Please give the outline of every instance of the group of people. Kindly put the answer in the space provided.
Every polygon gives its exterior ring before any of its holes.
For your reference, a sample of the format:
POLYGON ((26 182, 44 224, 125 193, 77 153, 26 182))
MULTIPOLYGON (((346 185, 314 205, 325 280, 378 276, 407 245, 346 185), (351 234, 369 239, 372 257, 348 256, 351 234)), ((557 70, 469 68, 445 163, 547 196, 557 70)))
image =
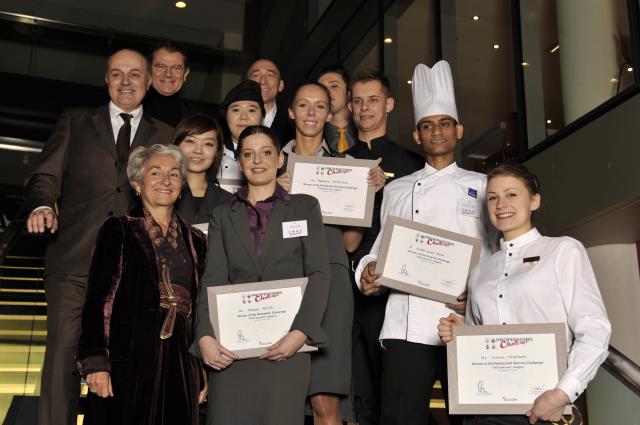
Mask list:
POLYGON ((39 408, 39 424, 74 424, 81 376, 88 383, 85 424, 199 424, 201 407, 206 405, 206 424, 303 424, 307 415, 316 424, 428 424, 432 387, 438 378, 447 390, 446 343, 453 339, 453 326, 488 324, 565 323, 570 364, 555 388, 540 395, 525 416, 476 416, 463 419, 475 424, 531 424, 559 420, 565 406, 580 396, 606 356, 611 327, 584 247, 575 239, 542 237, 531 219, 541 203, 540 182, 522 165, 499 165, 487 176, 457 167, 453 153, 464 132, 457 113, 450 68, 444 60, 431 67, 417 65, 412 81, 415 126, 412 137, 426 159, 387 138, 387 117, 395 105, 388 79, 378 71, 363 71, 351 80, 346 70, 338 65, 322 70, 316 80, 297 87, 288 108, 276 101, 285 86, 276 63, 263 58, 251 64, 243 81, 230 90, 222 102, 222 124, 179 96, 190 70, 185 51, 172 42, 156 46, 149 58, 132 49, 118 50, 108 58, 105 78, 111 101, 103 107, 70 109, 63 112, 25 186, 25 203, 32 211, 26 223, 30 232, 52 234, 46 253, 47 342, 39 408), (481 239, 482 260, 470 275, 467 292, 459 295, 457 304, 444 304, 381 287, 375 266, 381 243, 381 230, 390 214, 481 239), (243 359, 220 343, 209 319, 208 287, 308 277, 301 305, 288 333, 257 358, 243 359), (378 160, 366 180, 376 190, 372 226, 365 228, 323 224, 320 205, 313 196, 290 193, 291 177, 285 165, 290 154, 378 160), (306 222, 306 234, 286 238, 282 228, 290 222, 306 222), (228 179, 242 182, 238 191, 227 192, 218 183, 228 179), (304 344, 319 348, 316 352, 298 352, 304 344))

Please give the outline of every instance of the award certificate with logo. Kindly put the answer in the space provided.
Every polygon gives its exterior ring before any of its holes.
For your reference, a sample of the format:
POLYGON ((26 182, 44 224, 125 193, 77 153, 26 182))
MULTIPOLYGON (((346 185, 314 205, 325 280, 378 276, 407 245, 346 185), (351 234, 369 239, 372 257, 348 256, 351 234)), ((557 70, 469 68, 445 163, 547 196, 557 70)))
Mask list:
POLYGON ((379 282, 384 286, 432 300, 447 303, 457 303, 457 297, 465 291, 469 272, 478 263, 482 242, 478 239, 393 216, 388 216, 383 231, 382 241, 375 272, 382 274, 379 282))
POLYGON ((453 328, 454 339, 447 346, 447 350, 450 414, 523 414, 530 408, 537 397, 547 390, 554 389, 567 367, 567 349, 564 323, 548 324, 465 326, 457 326, 453 328))
POLYGON ((291 173, 292 181, 290 193, 302 193, 310 195, 319 200, 324 223, 364 227, 371 227, 375 189, 367 183, 368 172, 378 166, 378 161, 347 158, 304 156, 291 153, 288 158, 287 170, 291 173))
MULTIPOLYGON (((268 347, 287 334, 299 309, 307 282, 307 278, 292 279, 242 284, 216 286, 207 288, 208 294, 210 319, 217 339, 223 346, 232 351, 242 358, 258 357, 267 351, 268 347)), ((304 352, 317 350, 317 348, 305 345, 299 351, 304 352)))

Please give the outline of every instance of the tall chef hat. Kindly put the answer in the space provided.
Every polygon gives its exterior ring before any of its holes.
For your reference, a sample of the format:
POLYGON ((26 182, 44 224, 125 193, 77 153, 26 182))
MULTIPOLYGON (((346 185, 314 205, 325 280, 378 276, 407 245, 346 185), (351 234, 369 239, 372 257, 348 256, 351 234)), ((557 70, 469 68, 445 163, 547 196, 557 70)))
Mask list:
POLYGON ((418 64, 415 68, 412 80, 412 93, 414 108, 415 124, 417 125, 420 120, 428 116, 439 115, 449 115, 458 122, 458 117, 455 99, 453 81, 449 64, 445 61, 441 60, 434 65, 431 69, 423 64, 418 64))

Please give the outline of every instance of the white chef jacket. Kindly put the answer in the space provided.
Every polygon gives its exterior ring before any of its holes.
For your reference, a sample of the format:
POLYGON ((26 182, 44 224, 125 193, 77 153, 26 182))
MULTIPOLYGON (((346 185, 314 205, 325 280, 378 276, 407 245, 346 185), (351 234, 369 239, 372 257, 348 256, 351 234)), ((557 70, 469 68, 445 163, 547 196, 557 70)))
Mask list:
POLYGON ((500 240, 501 249, 473 270, 469 282, 466 323, 472 325, 556 323, 565 323, 569 356, 567 370, 556 386, 566 393, 573 402, 585 388, 607 356, 611 328, 592 268, 585 249, 579 241, 569 237, 543 237, 535 228, 511 241, 500 240))
MULTIPOLYGON (((244 175, 239 167, 235 158, 234 152, 225 146, 223 146, 223 155, 220 166, 216 175, 217 179, 226 179, 243 180, 245 179, 244 175)), ((237 142, 233 141, 234 148, 237 148, 237 142)))
MULTIPOLYGON (((426 163, 424 168, 409 175, 394 181, 384 188, 384 194, 381 209, 381 225, 383 229, 389 214, 473 237, 479 238, 484 242, 481 257, 486 257, 494 251, 490 246, 488 235, 495 235, 487 217, 485 203, 486 175, 462 169, 454 163, 441 170, 435 169, 426 163)), ((398 339, 430 345, 442 345, 437 329, 439 319, 453 312, 442 303, 392 290, 386 305, 385 318, 379 339, 398 339)), ((363 269, 369 262, 377 260, 383 231, 378 234, 370 253, 361 259, 355 273, 355 282, 361 288, 360 277, 363 269)))

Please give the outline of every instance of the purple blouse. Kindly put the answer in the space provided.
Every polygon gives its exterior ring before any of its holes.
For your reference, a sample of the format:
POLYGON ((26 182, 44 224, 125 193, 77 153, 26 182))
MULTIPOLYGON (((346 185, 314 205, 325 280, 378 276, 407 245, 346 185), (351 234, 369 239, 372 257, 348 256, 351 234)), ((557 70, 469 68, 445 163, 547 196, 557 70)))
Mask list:
POLYGON ((262 246, 266 233, 269 221, 274 208, 276 199, 288 201, 291 197, 280 185, 276 184, 276 188, 273 195, 263 201, 258 201, 254 207, 247 199, 249 187, 245 186, 238 190, 231 200, 232 204, 242 201, 245 205, 249 223, 249 227, 254 239, 254 245, 257 259, 260 261, 262 256, 262 246))

